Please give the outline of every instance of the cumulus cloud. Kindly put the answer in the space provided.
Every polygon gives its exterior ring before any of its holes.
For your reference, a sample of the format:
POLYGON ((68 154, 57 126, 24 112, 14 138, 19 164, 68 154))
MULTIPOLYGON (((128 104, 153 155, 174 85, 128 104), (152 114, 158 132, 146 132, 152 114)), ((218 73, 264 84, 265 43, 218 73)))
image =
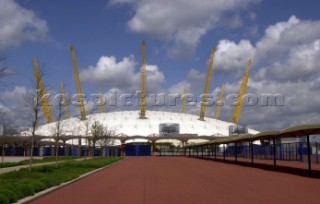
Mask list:
POLYGON ((231 72, 236 73, 244 69, 238 69, 246 66, 248 59, 253 59, 253 67, 263 67, 253 77, 254 80, 259 80, 268 79, 274 81, 279 81, 296 80, 297 78, 305 80, 315 77, 314 73, 317 72, 318 67, 317 63, 320 53, 320 21, 301 20, 294 16, 292 16, 285 22, 279 22, 268 27, 260 40, 253 44, 248 40, 241 40, 237 43, 229 40, 220 40, 215 55, 215 63, 217 71, 231 72))
POLYGON ((10 106, 13 108, 18 108, 19 106, 23 106, 24 102, 24 98, 23 100, 24 95, 26 95, 29 90, 25 87, 21 86, 17 86, 11 91, 5 91, 5 92, 1 94, 1 99, 4 101, 10 101, 10 106))
MULTIPOLYGON (((254 106, 243 105, 240 120, 240 124, 249 125, 253 128, 260 130, 275 129, 280 129, 299 124, 310 123, 319 123, 319 118, 316 116, 320 114, 318 106, 320 102, 320 97, 318 93, 320 89, 320 81, 319 66, 317 62, 320 56, 320 28, 319 30, 320 21, 301 20, 292 15, 286 22, 280 22, 269 26, 265 31, 265 33, 255 44, 245 39, 235 42, 226 39, 220 41, 215 54, 215 69, 222 71, 226 74, 234 76, 238 72, 243 76, 245 66, 249 58, 253 58, 253 67, 249 81, 247 91, 248 94, 253 94, 258 97, 258 104, 254 106), (262 105, 263 94, 279 94, 283 96, 284 102, 283 106, 262 105)), ((230 94, 238 94, 240 87, 242 78, 233 77, 234 82, 230 82, 225 85, 224 97, 230 94)), ((221 120, 231 121, 234 107, 226 104, 221 109, 221 120)), ((207 115, 212 117, 216 106, 212 106, 207 109, 207 115)), ((214 87, 211 93, 216 97, 219 92, 221 87, 214 87)), ((190 107, 188 111, 198 113, 198 107, 190 107)), ((194 83, 190 80, 190 89, 193 90, 192 86, 199 87, 199 83, 194 83)), ((183 83, 183 81, 171 86, 175 89, 179 88, 183 83)), ((200 74, 191 70, 188 74, 196 76, 200 74)), ((197 89, 203 91, 202 87, 197 89)))
POLYGON ((232 41, 226 40, 220 40, 218 46, 217 45, 217 50, 215 53, 215 69, 219 71, 227 72, 234 71, 238 70, 243 72, 243 69, 238 69, 240 68, 244 68, 246 65, 249 59, 252 59, 255 53, 255 49, 254 47, 249 40, 241 40, 238 44, 232 41))
POLYGON ((229 0, 219 1, 197 0, 166 0, 162 1, 152 0, 139 0, 135 1, 127 0, 112 0, 111 4, 129 3, 133 5, 134 11, 134 15, 128 22, 128 26, 131 31, 139 33, 144 33, 156 38, 168 41, 170 42, 171 46, 168 51, 169 56, 176 57, 181 57, 190 56, 194 51, 200 40, 209 30, 214 29, 220 26, 236 27, 241 25, 241 20, 240 15, 237 15, 240 10, 248 8, 249 6, 260 2, 260 0, 229 0))
POLYGON ((188 72, 187 77, 188 80, 193 80, 191 81, 196 80, 204 80, 206 76, 206 74, 205 73, 201 73, 201 72, 193 68, 188 72))
POLYGON ((298 46, 311 43, 318 39, 319 39, 320 29, 320 21, 301 20, 295 16, 291 16, 288 21, 283 22, 279 22, 274 25, 269 26, 265 31, 263 38, 256 43, 256 61, 265 60, 273 61, 286 56, 288 52, 298 46))
POLYGON ((267 79, 273 81, 297 81, 301 80, 305 81, 307 80, 311 80, 317 77, 317 72, 319 71, 319 67, 318 60, 320 56, 320 40, 316 40, 310 44, 306 44, 294 46, 294 48, 289 50, 287 57, 282 60, 278 60, 272 63, 266 67, 262 69, 255 75, 254 80, 260 80, 267 79))
POLYGON ((38 17, 33 11, 26 9, 22 7, 13 0, 0 0, 0 45, 1 49, 11 46, 18 46, 22 42, 27 40, 36 41, 34 40, 46 39, 49 29, 46 21, 38 17))
MULTIPOLYGON (((102 56, 100 58, 95 66, 91 66, 86 69, 82 70, 80 73, 81 80, 93 84, 101 85, 105 85, 110 88, 116 88, 124 90, 135 91, 140 90, 140 68, 137 68, 137 64, 133 56, 128 57, 124 57, 122 60, 117 62, 117 59, 113 56, 102 56)), ((148 91, 159 91, 162 84, 165 80, 163 73, 159 69, 157 65, 146 65, 147 79, 147 87, 148 91)))

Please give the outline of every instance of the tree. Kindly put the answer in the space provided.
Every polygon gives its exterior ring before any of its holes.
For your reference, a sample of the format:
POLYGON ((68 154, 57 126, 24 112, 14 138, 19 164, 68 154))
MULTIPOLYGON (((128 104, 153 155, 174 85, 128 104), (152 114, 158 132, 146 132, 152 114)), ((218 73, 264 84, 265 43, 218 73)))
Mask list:
POLYGON ((94 153, 96 144, 98 140, 102 137, 104 133, 104 129, 102 124, 98 121, 94 121, 94 122, 91 127, 91 131, 92 139, 91 137, 92 145, 93 152, 92 154, 94 158, 94 153))
POLYGON ((0 58, 0 87, 1 86, 7 85, 3 82, 3 79, 9 76, 13 75, 13 72, 9 69, 5 67, 1 64, 2 61, 4 61, 4 58, 0 58))
MULTIPOLYGON (((83 124, 82 128, 84 132, 84 134, 87 139, 87 144, 88 148, 90 145, 89 134, 90 129, 89 124, 89 121, 90 123, 89 119, 87 119, 81 124, 83 124)), ((88 155, 89 157, 88 153, 88 149, 85 151, 85 159, 88 155)))
POLYGON ((0 68, 0 82, 3 83, 2 80, 2 79, 7 77, 13 74, 11 72, 9 69, 5 68, 0 68))
POLYGON ((25 115, 27 122, 28 120, 30 124, 31 138, 31 150, 29 164, 29 170, 31 170, 32 166, 33 153, 35 138, 35 133, 39 124, 39 115, 41 107, 41 97, 40 93, 37 89, 35 90, 30 92, 25 95, 24 98, 26 109, 26 115, 25 115))
POLYGON ((58 102, 56 118, 56 122, 54 128, 52 130, 53 135, 55 142, 55 150, 56 164, 56 168, 58 167, 58 163, 59 147, 59 142, 62 134, 63 128, 61 127, 62 119, 62 118, 64 114, 63 103, 63 99, 62 95, 59 95, 58 102))
POLYGON ((99 141, 98 142, 100 146, 107 147, 107 145, 109 145, 112 140, 110 137, 115 135, 115 130, 110 128, 107 125, 103 127, 103 133, 99 141))
POLYGON ((3 129, 2 142, 1 140, 2 150, 2 164, 4 161, 4 154, 5 146, 4 148, 6 141, 6 136, 8 135, 12 135, 16 133, 17 132, 13 124, 13 121, 9 116, 7 112, 1 108, 0 109, 0 127, 4 128, 3 129))
POLYGON ((111 137, 115 135, 116 130, 110 128, 106 125, 107 126, 104 126, 103 130, 103 134, 99 141, 98 142, 101 147, 107 148, 107 147, 111 142, 112 141, 111 137))

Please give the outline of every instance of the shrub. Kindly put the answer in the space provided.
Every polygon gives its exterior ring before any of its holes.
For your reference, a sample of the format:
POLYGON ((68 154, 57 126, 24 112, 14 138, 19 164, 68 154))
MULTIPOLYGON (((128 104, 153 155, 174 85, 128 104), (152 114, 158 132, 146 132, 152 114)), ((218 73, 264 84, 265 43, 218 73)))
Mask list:
POLYGON ((8 199, 10 203, 16 202, 17 201, 17 197, 15 193, 9 190, 0 190, 0 203, 2 203, 1 198, 1 194, 5 195, 6 197, 6 199, 8 199))
POLYGON ((53 178, 47 177, 43 177, 45 178, 41 178, 39 181, 43 183, 48 187, 46 188, 49 188, 53 186, 58 185, 58 182, 53 178))
POLYGON ((34 192, 39 192, 46 189, 47 187, 48 186, 44 183, 38 180, 35 180, 34 182, 33 180, 31 184, 34 190, 34 192))
POLYGON ((27 168, 2 174, 0 174, 0 204, 12 203, 17 201, 17 200, 25 197, 30 196, 37 192, 44 190, 47 188, 58 185, 64 182, 72 180, 89 171, 102 167, 119 160, 123 158, 99 158, 95 159, 81 161, 74 161, 63 163, 57 168, 53 165, 49 165, 43 166, 33 167, 31 171, 27 168))
POLYGON ((46 173, 52 172, 56 170, 56 167, 47 165, 43 166, 41 166, 33 169, 33 171, 39 172, 46 173))
POLYGON ((0 203, 3 204, 10 204, 10 199, 5 195, 6 194, 0 193, 0 203))
POLYGON ((29 196, 34 195, 34 190, 31 184, 20 184, 22 185, 18 185, 17 188, 21 194, 21 197, 18 198, 21 198, 29 196))

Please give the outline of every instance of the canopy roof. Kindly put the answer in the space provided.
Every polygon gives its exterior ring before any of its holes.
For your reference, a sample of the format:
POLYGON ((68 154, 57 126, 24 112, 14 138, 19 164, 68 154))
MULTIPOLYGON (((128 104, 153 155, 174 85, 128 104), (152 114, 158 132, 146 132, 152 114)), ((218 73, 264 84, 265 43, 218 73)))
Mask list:
POLYGON ((265 131, 255 134, 246 134, 237 136, 221 138, 212 141, 195 144, 191 144, 187 146, 193 146, 212 145, 216 145, 233 143, 250 142, 257 140, 270 139, 278 138, 297 137, 302 137, 307 135, 320 134, 320 124, 309 124, 305 125, 300 125, 294 126, 284 129, 280 131, 276 130, 271 130, 265 131))

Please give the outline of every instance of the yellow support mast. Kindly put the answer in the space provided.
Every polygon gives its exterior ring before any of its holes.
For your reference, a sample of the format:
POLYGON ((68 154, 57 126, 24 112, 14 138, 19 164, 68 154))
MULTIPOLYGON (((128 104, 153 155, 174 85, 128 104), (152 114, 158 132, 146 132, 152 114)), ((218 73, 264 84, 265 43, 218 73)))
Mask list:
POLYGON ((71 51, 73 67, 74 71, 74 74, 76 85, 78 95, 78 99, 80 104, 80 110, 81 120, 86 120, 86 115, 84 103, 84 96, 83 96, 81 87, 79 74, 78 69, 76 58, 74 50, 74 46, 72 44, 70 47, 71 51))
POLYGON ((100 105, 99 103, 100 109, 100 113, 105 113, 104 105, 103 100, 101 88, 99 88, 99 101, 100 105))
POLYGON ((145 47, 145 42, 143 39, 142 44, 142 57, 141 74, 141 106, 140 119, 146 119, 146 64, 145 47))
POLYGON ((212 48, 212 50, 209 65, 207 75, 206 82, 205 86, 204 93, 202 100, 201 108, 200 113, 199 120, 204 121, 205 114, 206 112, 207 100, 210 87, 210 83, 213 69, 214 51, 214 48, 212 48))
POLYGON ((45 117, 47 123, 51 123, 53 121, 52 118, 51 110, 48 102, 46 94, 44 85, 42 81, 41 76, 37 63, 35 56, 33 59, 34 69, 35 67, 34 74, 34 75, 36 79, 37 88, 38 88, 41 99, 42 108, 44 113, 45 117))
POLYGON ((218 101, 216 110, 215 115, 215 119, 217 120, 219 119, 221 104, 222 106, 222 102, 224 90, 224 83, 222 83, 222 84, 219 97, 219 101, 218 101))
POLYGON ((246 69, 240 89, 238 99, 236 105, 234 109, 233 118, 232 116, 232 121, 233 123, 238 125, 239 117, 240 119, 241 110, 243 105, 244 95, 246 94, 247 86, 249 78, 249 73, 251 65, 251 60, 249 60, 246 69))
POLYGON ((185 87, 184 92, 184 94, 182 100, 182 108, 181 113, 186 113, 186 102, 187 98, 186 93, 187 95, 187 90, 185 87))
POLYGON ((64 106, 65 110, 66 118, 68 119, 70 118, 70 114, 69 110, 68 103, 65 92, 64 85, 60 80, 60 85, 62 96, 64 106))

